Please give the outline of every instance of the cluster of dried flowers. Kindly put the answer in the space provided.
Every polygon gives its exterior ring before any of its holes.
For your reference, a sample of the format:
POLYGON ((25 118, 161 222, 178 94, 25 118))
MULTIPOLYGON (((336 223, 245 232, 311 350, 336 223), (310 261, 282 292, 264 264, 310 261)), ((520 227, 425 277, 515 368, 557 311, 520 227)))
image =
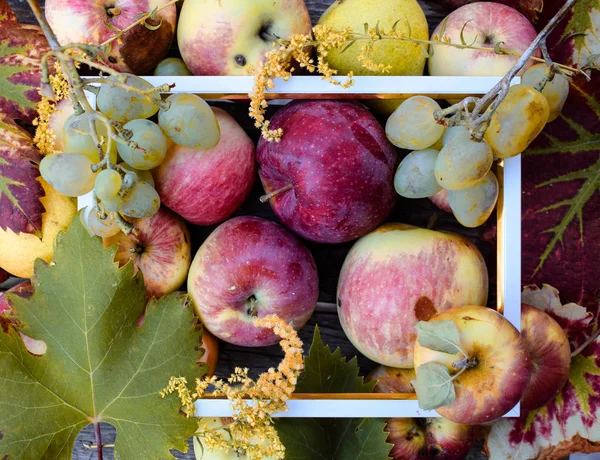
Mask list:
POLYGON ((287 401, 294 392, 298 377, 303 369, 303 356, 302 343, 293 327, 274 314, 255 320, 255 326, 271 328, 281 339, 280 344, 285 354, 277 369, 272 368, 260 375, 255 382, 248 375, 249 369, 236 368, 234 373, 225 381, 214 376, 196 380, 194 390, 188 389, 186 378, 172 377, 167 388, 160 394, 164 397, 177 392, 182 409, 187 416, 193 416, 195 412, 195 401, 202 398, 212 388, 211 397, 227 397, 231 402, 233 417, 226 427, 213 428, 201 423, 196 434, 201 441, 202 445, 211 450, 219 450, 234 451, 254 459, 268 457, 284 459, 285 449, 278 436, 271 417, 273 413, 287 411, 287 401))

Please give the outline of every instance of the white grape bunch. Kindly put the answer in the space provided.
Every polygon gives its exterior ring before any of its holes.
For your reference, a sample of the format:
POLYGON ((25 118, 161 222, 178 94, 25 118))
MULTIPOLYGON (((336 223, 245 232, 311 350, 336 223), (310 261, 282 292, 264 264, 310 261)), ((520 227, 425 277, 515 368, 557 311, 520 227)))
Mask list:
POLYGON ((471 187, 460 190, 448 190, 448 202, 456 218, 463 226, 473 228, 481 225, 486 222, 495 208, 499 193, 499 186, 498 181, 493 171, 489 171, 481 180, 471 187))
POLYGON ((147 170, 152 169, 160 165, 166 156, 167 146, 167 141, 160 127, 152 121, 144 119, 137 119, 129 122, 122 127, 131 133, 130 142, 136 143, 137 147, 132 147, 124 143, 119 143, 117 147, 120 156, 125 163, 134 168, 141 170, 147 170))
POLYGON ((434 174, 434 168, 439 152, 433 149, 424 149, 409 153, 401 162, 396 172, 394 179, 394 186, 397 193, 401 196, 408 198, 424 198, 432 196, 439 192, 442 188, 438 183, 434 174))
POLYGON ((426 149, 436 143, 442 136, 445 130, 445 126, 434 119, 434 112, 441 109, 438 103, 434 100, 426 96, 413 96, 402 103, 392 114, 387 121, 385 129, 386 134, 390 142, 396 146, 404 149, 415 150, 426 149))
POLYGON ((96 175, 92 170, 92 161, 85 155, 78 153, 58 153, 43 157, 39 167, 41 176, 47 182, 58 192, 70 197, 78 197, 89 193, 94 187, 96 175))
POLYGON ((470 133, 468 131, 458 131, 451 140, 446 143, 440 152, 436 160, 434 172, 438 183, 442 187, 448 190, 461 190, 472 186, 484 177, 491 168, 493 161, 493 156, 491 147, 485 140, 479 141, 472 139, 470 133))
MULTIPOLYGON (((159 92, 153 91, 146 95, 107 83, 103 83, 100 87, 97 97, 97 104, 98 110, 111 120, 117 121, 123 123, 136 119, 143 118, 148 118, 155 114, 159 109, 159 105, 161 98, 159 92)), ((126 76, 125 85, 144 91, 149 91, 154 88, 149 82, 137 76, 129 74, 121 74, 126 76)), ((112 76, 106 78, 115 82, 119 82, 118 77, 112 76)))
POLYGON ((176 144, 200 150, 210 149, 216 146, 220 139, 220 128, 212 109, 203 99, 193 94, 178 93, 170 96, 165 100, 165 108, 161 108, 158 115, 159 125, 167 137, 171 139, 176 144))
MULTIPOLYGON (((549 114, 547 122, 554 121, 560 114, 565 104, 569 94, 569 81, 562 73, 556 73, 550 81, 546 82, 541 94, 546 98, 549 106, 549 114)), ((526 71, 522 78, 522 84, 532 87, 534 87, 544 80, 548 78, 551 69, 548 65, 540 63, 532 66, 526 71)))

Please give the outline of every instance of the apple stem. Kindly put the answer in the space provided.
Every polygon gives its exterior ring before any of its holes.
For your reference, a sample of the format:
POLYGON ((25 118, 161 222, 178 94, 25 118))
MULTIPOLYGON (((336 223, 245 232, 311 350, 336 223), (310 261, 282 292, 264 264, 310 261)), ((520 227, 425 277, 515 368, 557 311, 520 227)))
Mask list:
POLYGON ((595 332, 590 335, 583 343, 583 344, 574 351, 572 352, 571 357, 572 358, 576 357, 578 355, 582 352, 593 342, 599 337, 600 333, 600 327, 598 327, 595 332))
POLYGON ((292 189, 293 185, 290 183, 283 187, 260 197, 260 201, 261 203, 265 203, 267 202, 278 195, 282 193, 292 189))
POLYGON ((462 358, 456 361, 451 365, 455 369, 461 369, 461 372, 467 369, 474 367, 478 364, 478 362, 477 358, 469 358, 465 353, 465 357, 462 358))

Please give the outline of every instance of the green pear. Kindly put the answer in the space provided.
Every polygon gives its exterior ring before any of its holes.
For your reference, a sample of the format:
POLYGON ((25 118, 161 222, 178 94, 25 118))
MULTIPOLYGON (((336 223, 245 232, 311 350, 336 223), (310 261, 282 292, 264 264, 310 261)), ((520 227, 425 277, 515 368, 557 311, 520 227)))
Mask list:
MULTIPOLYGON (((428 25, 423 11, 416 0, 336 0, 323 14, 317 23, 330 26, 335 30, 341 30, 345 27, 351 27, 355 33, 364 34, 364 24, 368 22, 369 28, 374 27, 379 23, 379 30, 388 31, 396 24, 396 31, 405 36, 425 40, 429 39, 428 25)), ((426 59, 421 44, 395 39, 378 41, 375 45, 371 58, 377 64, 381 63, 392 66, 388 75, 423 75, 426 59)), ((342 53, 343 48, 329 51, 326 58, 329 65, 343 75, 351 71, 356 75, 380 75, 382 72, 375 72, 365 69, 357 59, 361 52, 362 47, 367 44, 367 40, 359 40, 342 53)))

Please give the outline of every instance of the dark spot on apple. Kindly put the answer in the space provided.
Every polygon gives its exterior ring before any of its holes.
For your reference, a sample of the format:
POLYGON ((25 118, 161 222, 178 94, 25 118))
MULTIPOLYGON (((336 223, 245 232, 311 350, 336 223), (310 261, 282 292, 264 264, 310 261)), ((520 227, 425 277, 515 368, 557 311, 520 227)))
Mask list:
POLYGON ((109 62, 113 64, 116 64, 117 63, 117 59, 113 56, 109 56, 108 59, 109 62))
POLYGON ((337 301, 337 307, 341 309, 342 308, 342 304, 341 299, 338 298, 337 301))
POLYGON ((242 67, 245 66, 247 63, 247 61, 244 55, 240 54, 239 54, 234 57, 235 63, 242 67))
POLYGON ((484 44, 487 45, 491 45, 495 44, 493 36, 487 35, 489 36, 485 36, 484 40, 484 44))
POLYGON ((4 436, 2 432, 0 432, 0 440, 2 440, 4 436))
POLYGON ((421 296, 417 301, 414 308, 416 318, 420 321, 427 321, 433 317, 437 312, 437 311, 432 301, 426 296, 421 296))
POLYGON ((248 298, 246 302, 246 312, 249 316, 253 317, 257 317, 258 316, 257 305, 257 300, 254 294, 253 294, 248 297, 248 298))

